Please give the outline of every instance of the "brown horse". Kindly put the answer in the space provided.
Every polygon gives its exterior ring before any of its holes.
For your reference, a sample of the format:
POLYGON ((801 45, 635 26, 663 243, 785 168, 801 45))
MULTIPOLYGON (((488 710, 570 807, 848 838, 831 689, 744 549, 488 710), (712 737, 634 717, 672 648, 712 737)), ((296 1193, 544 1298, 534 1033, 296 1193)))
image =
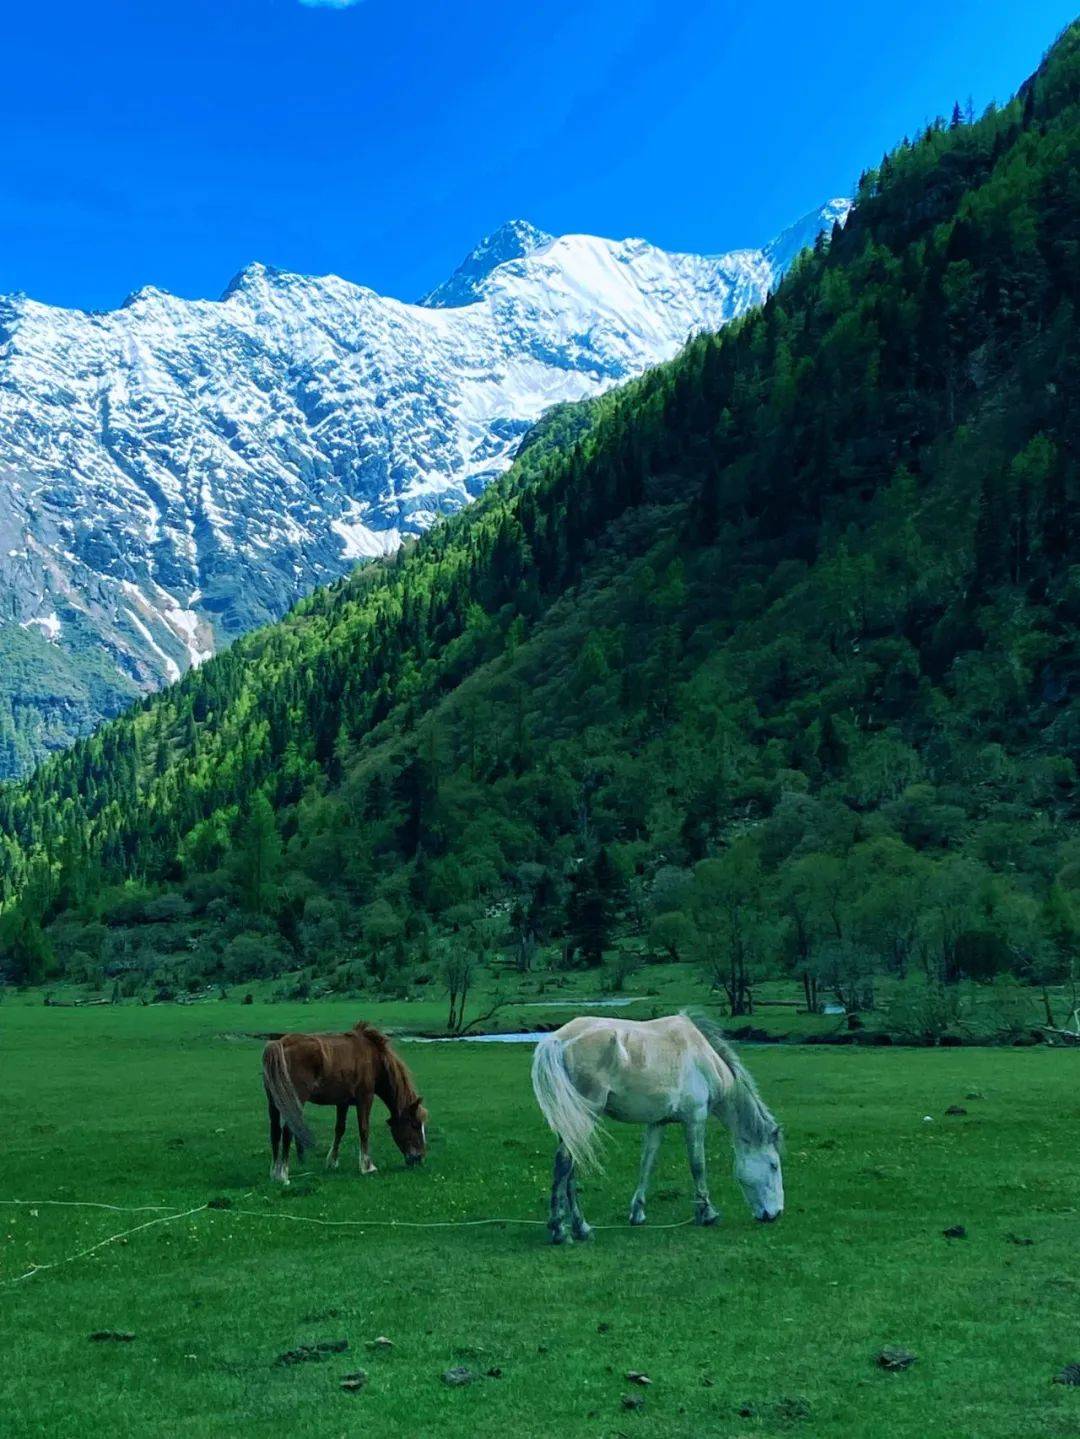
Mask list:
POLYGON ((359 1166, 362 1175, 377 1172, 369 1153, 369 1121, 373 1098, 377 1095, 389 1110, 388 1128, 409 1166, 421 1163, 426 1153, 426 1123, 428 1116, 407 1069, 382 1032, 361 1021, 349 1032, 320 1034, 289 1033, 267 1043, 262 1055, 263 1079, 268 1101, 273 1162, 270 1177, 287 1185, 290 1142, 295 1137, 300 1158, 315 1139, 303 1116, 305 1102, 337 1106, 335 1135, 326 1161, 328 1167, 335 1168, 350 1106, 356 1106, 360 1146, 359 1166))

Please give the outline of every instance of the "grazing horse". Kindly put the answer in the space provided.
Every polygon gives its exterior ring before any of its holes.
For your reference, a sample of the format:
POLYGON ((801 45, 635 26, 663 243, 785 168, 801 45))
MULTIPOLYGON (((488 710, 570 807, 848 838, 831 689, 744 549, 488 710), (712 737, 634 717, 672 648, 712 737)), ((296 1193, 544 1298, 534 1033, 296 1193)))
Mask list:
POLYGON ((705 1164, 705 1127, 710 1113, 720 1117, 733 1134, 736 1176, 755 1218, 770 1223, 782 1214, 784 1198, 779 1152, 780 1130, 738 1057, 709 1021, 681 1014, 646 1022, 594 1016, 574 1019, 539 1042, 534 1055, 531 1080, 542 1113, 558 1139, 548 1228, 553 1244, 567 1239, 565 1220, 569 1214, 572 1238, 585 1239, 592 1233, 580 1210, 574 1169, 599 1167, 596 1128, 601 1117, 646 1125, 638 1186, 631 1201, 630 1224, 644 1223, 646 1192, 665 1124, 682 1123, 695 1190, 695 1220, 709 1226, 720 1217, 709 1200, 705 1164))
POLYGON ((421 1163, 426 1153, 426 1122, 428 1117, 408 1070, 381 1031, 360 1021, 349 1032, 317 1034, 289 1033, 266 1044, 262 1060, 263 1079, 268 1101, 273 1162, 270 1177, 287 1185, 290 1142, 295 1137, 299 1157, 315 1140, 302 1112, 305 1102, 337 1106, 335 1135, 325 1163, 335 1169, 350 1106, 356 1107, 359 1136, 359 1165, 362 1175, 377 1172, 369 1151, 369 1121, 373 1098, 377 1095, 389 1110, 388 1124, 395 1142, 410 1166, 421 1163))

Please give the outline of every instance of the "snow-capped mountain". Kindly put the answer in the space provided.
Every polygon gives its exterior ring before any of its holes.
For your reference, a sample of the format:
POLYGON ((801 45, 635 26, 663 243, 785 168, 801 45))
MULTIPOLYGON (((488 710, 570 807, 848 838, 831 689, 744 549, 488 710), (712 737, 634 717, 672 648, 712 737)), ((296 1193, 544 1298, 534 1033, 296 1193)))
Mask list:
POLYGON ((524 433, 550 405, 592 395, 672 356, 693 332, 722 325, 765 297, 801 247, 846 214, 848 202, 835 200, 798 222, 769 246, 713 256, 668 253, 642 240, 550 235, 515 221, 486 238, 451 277, 418 304, 405 304, 334 276, 312 278, 254 263, 239 273, 218 301, 189 301, 146 287, 109 313, 60 310, 18 295, 0 299, 0 742, 11 725, 10 709, 21 704, 22 760, 0 757, 0 775, 87 726, 137 693, 172 680, 239 633, 282 614, 298 597, 465 504, 508 466, 524 433), (26 724, 37 698, 4 684, 4 657, 17 639, 25 673, 35 652, 77 692, 69 723, 26 724))
POLYGON ((511 220, 484 239, 466 258, 450 278, 430 292, 420 303, 431 307, 457 307, 471 304, 483 299, 483 283, 497 267, 510 261, 525 258, 553 241, 554 237, 521 220, 511 220))

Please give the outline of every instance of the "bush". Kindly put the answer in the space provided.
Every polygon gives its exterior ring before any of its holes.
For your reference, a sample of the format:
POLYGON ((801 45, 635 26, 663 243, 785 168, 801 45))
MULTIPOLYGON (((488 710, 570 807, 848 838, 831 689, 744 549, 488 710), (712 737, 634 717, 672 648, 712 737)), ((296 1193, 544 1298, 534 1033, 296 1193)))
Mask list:
POLYGON ((299 926, 299 939, 305 958, 310 962, 326 967, 332 963, 341 951, 343 940, 340 907, 325 897, 314 896, 307 899, 299 926))
POLYGON ((189 917, 191 913, 191 907, 183 896, 177 892, 170 892, 147 900, 142 907, 142 921, 149 924, 166 923, 174 923, 189 917))
POLYGON ((1030 989, 1017 982, 1013 976, 1001 973, 985 991, 985 1000, 982 1011, 984 1023, 990 1035, 1003 1042, 1011 1042, 1020 1036, 1028 1034, 1032 1026, 1032 994, 1030 989))
POLYGON ((649 943, 658 961, 678 962, 684 958, 694 940, 694 926, 688 917, 681 910, 658 914, 650 924, 648 934, 649 943))
POLYGON ((604 989, 613 993, 620 993, 624 990, 626 981, 641 969, 643 961, 639 952, 619 947, 615 952, 614 958, 604 978, 604 989))
POLYGON ((266 936, 248 933, 242 933, 233 937, 226 946, 222 956, 222 975, 226 983, 236 983, 255 978, 271 976, 288 968, 292 957, 279 940, 266 936))
POLYGON ((143 922, 145 915, 145 907, 155 896, 145 885, 132 881, 126 884, 103 892, 100 903, 101 920, 110 927, 124 927, 143 922))
POLYGON ((912 979, 897 989, 886 1007, 882 1027, 913 1044, 936 1045, 947 1034, 966 1024, 969 1007, 959 989, 954 986, 912 979))

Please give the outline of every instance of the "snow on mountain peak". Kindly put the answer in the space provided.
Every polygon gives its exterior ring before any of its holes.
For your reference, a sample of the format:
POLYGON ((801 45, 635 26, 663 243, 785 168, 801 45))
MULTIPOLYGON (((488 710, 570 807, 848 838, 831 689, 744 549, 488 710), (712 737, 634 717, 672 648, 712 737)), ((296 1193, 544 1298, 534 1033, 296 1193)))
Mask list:
POLYGON ((430 292, 420 303, 430 307, 449 308, 471 304, 480 298, 480 286, 495 268, 510 261, 526 257, 551 242, 553 237, 524 220, 516 219, 505 223, 481 241, 460 264, 449 279, 430 292))
POLYGON ((783 274, 802 250, 813 245, 819 233, 830 233, 835 223, 844 224, 853 204, 848 198, 834 198, 818 208, 801 217, 777 236, 764 250, 771 263, 783 274))
POLYGON ((145 285, 129 293, 121 304, 120 309, 129 309, 141 303, 153 302, 162 299, 168 300, 173 298, 169 293, 153 285, 145 285))
POLYGON ((287 280, 293 277, 286 271, 282 271, 261 261, 253 261, 244 266, 233 277, 222 293, 221 300, 226 300, 236 293, 260 288, 281 279, 287 280))
POLYGON ((424 304, 408 305, 331 275, 315 279, 256 263, 242 269, 219 300, 184 300, 147 285, 110 313, 58 309, 19 297, 0 297, 0 619, 102 673, 116 673, 115 698, 100 699, 98 713, 175 677, 241 632, 279 616, 303 594, 461 507, 508 467, 525 432, 552 404, 587 397, 673 356, 694 331, 718 328, 765 298, 800 247, 847 212, 846 202, 831 202, 763 248, 715 256, 668 253, 640 239, 613 241, 586 235, 553 236, 514 220, 486 238, 424 304))

